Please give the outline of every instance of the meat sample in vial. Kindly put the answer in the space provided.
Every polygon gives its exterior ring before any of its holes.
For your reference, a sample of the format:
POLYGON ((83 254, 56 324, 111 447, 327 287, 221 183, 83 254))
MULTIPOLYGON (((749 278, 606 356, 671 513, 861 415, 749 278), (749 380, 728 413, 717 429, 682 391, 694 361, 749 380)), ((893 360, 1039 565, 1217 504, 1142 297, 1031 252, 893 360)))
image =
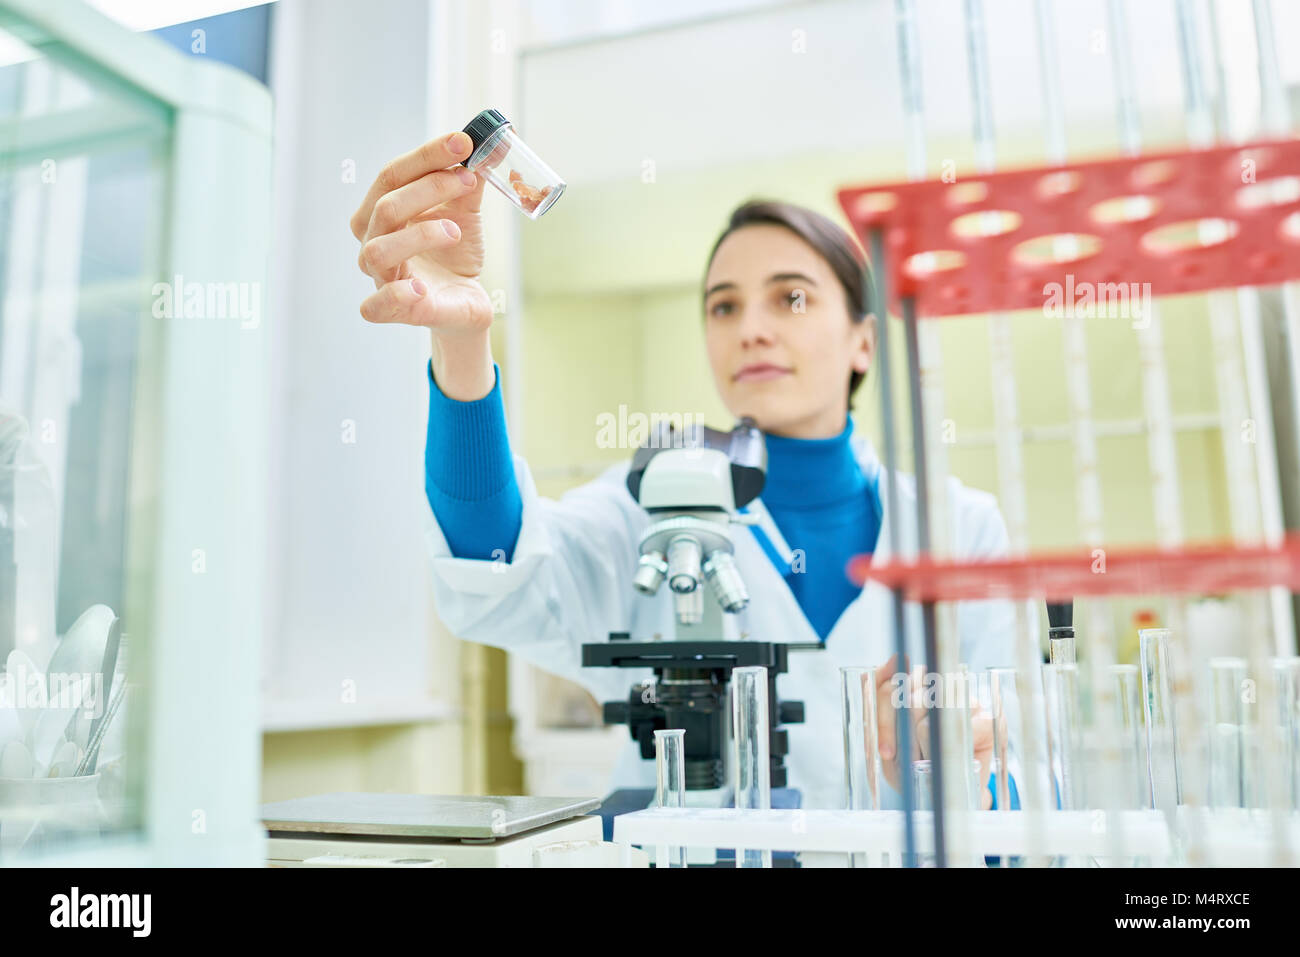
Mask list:
POLYGON ((534 212, 551 191, 552 187, 548 186, 538 189, 525 183, 520 172, 513 169, 509 174, 509 182, 518 196, 523 207, 529 213, 534 212))

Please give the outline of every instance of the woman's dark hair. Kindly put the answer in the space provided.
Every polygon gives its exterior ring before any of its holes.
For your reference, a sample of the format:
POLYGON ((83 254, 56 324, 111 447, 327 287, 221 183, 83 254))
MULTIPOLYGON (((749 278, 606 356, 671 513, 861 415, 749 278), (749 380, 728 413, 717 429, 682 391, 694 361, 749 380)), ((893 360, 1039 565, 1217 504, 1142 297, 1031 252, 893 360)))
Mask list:
MULTIPOLYGON (((746 226, 765 224, 780 226, 794 233, 815 249, 831 268, 844 290, 852 323, 864 322, 874 303, 873 279, 869 265, 859 246, 848 233, 830 219, 812 210, 782 201, 753 199, 743 203, 732 212, 728 224, 713 246, 706 265, 706 273, 723 241, 732 233, 746 226)), ((851 410, 853 396, 865 376, 857 371, 851 373, 849 385, 849 406, 851 410)))

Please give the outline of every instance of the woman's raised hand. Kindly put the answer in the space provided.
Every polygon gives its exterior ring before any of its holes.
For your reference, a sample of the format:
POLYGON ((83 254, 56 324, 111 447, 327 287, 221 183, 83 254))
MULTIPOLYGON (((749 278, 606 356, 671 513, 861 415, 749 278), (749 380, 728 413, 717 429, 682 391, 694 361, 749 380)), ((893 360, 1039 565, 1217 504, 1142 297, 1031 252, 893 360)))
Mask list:
POLYGON ((363 301, 359 310, 366 320, 378 323, 399 323, 431 327, 437 340, 485 334, 492 322, 492 301, 479 281, 484 259, 484 242, 480 209, 485 181, 465 168, 452 168, 469 156, 472 145, 469 135, 459 131, 438 137, 391 161, 382 169, 349 222, 354 236, 362 243, 357 265, 375 281, 376 292, 363 301))

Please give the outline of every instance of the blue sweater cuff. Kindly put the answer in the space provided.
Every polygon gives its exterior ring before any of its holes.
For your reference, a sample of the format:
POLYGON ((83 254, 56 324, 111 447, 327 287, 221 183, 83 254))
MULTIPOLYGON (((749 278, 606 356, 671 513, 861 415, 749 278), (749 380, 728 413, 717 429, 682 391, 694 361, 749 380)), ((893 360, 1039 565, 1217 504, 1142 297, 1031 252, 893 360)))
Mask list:
POLYGON ((479 400, 457 401, 444 395, 433 377, 431 364, 426 367, 430 388, 430 409, 425 459, 427 480, 446 496, 464 501, 479 502, 501 491, 513 476, 513 465, 499 380, 499 367, 494 363, 495 382, 490 392, 479 400))
POLYGON ((510 560, 522 522, 522 501, 515 476, 501 392, 499 367, 494 363, 494 383, 490 392, 481 399, 464 402, 445 397, 433 377, 431 364, 425 366, 431 388, 425 460, 425 493, 455 557, 510 560))

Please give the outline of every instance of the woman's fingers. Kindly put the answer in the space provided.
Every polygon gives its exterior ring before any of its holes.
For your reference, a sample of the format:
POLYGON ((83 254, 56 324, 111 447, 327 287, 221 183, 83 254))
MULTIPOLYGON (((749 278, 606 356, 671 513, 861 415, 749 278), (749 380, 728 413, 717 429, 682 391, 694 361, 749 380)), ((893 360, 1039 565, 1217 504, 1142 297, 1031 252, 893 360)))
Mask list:
MULTIPOLYGON (((910 773, 910 765, 900 761, 895 753, 897 746, 897 720, 901 695, 906 693, 910 714, 913 756, 929 759, 929 721, 931 717, 925 701, 924 675, 919 667, 916 673, 908 675, 900 689, 896 655, 875 671, 880 756, 886 777, 892 786, 898 787, 901 773, 910 773)), ((993 718, 976 702, 971 706, 972 742, 974 757, 980 764, 981 807, 991 806, 991 798, 983 785, 991 772, 994 745, 993 718)))
POLYGON ((893 759, 896 746, 896 711, 894 697, 894 676, 896 671, 897 655, 890 658, 885 664, 878 667, 875 673, 878 735, 878 745, 881 758, 887 761, 893 759))
POLYGON ((991 774, 994 745, 993 721, 991 716, 976 703, 972 713, 972 736, 975 759, 979 762, 979 777, 977 783, 980 794, 981 808, 988 809, 992 804, 992 796, 987 787, 987 783, 991 774))
POLYGON ((487 181, 483 176, 476 176, 477 182, 474 186, 452 197, 446 204, 448 210, 458 215, 477 215, 481 212, 482 199, 487 181))
POLYGON ((454 222, 446 219, 430 219, 417 222, 395 232, 376 236, 363 243, 358 259, 359 268, 379 282, 389 282, 397 278, 399 269, 407 260, 428 250, 444 248, 454 245, 461 237, 460 227, 454 222))
POLYGON ((479 184, 478 176, 466 169, 460 168, 453 170, 441 170, 430 173, 381 197, 375 204, 363 241, 399 230, 418 215, 474 190, 479 184))
POLYGON ((910 716, 912 720, 912 744, 914 756, 919 759, 927 759, 931 757, 929 749, 929 723, 930 714, 925 705, 918 676, 911 676, 911 689, 910 716))
POLYGON ((393 160, 383 168, 372 184, 363 202, 351 218, 350 225, 356 239, 364 240, 376 205, 383 196, 409 184, 433 171, 446 169, 468 158, 471 151, 472 141, 463 131, 457 131, 434 139, 393 160))
POLYGON ((399 323, 419 325, 432 325, 432 309, 427 285, 421 279, 404 279, 385 284, 361 303, 360 310, 362 316, 368 321, 376 323, 399 323))

